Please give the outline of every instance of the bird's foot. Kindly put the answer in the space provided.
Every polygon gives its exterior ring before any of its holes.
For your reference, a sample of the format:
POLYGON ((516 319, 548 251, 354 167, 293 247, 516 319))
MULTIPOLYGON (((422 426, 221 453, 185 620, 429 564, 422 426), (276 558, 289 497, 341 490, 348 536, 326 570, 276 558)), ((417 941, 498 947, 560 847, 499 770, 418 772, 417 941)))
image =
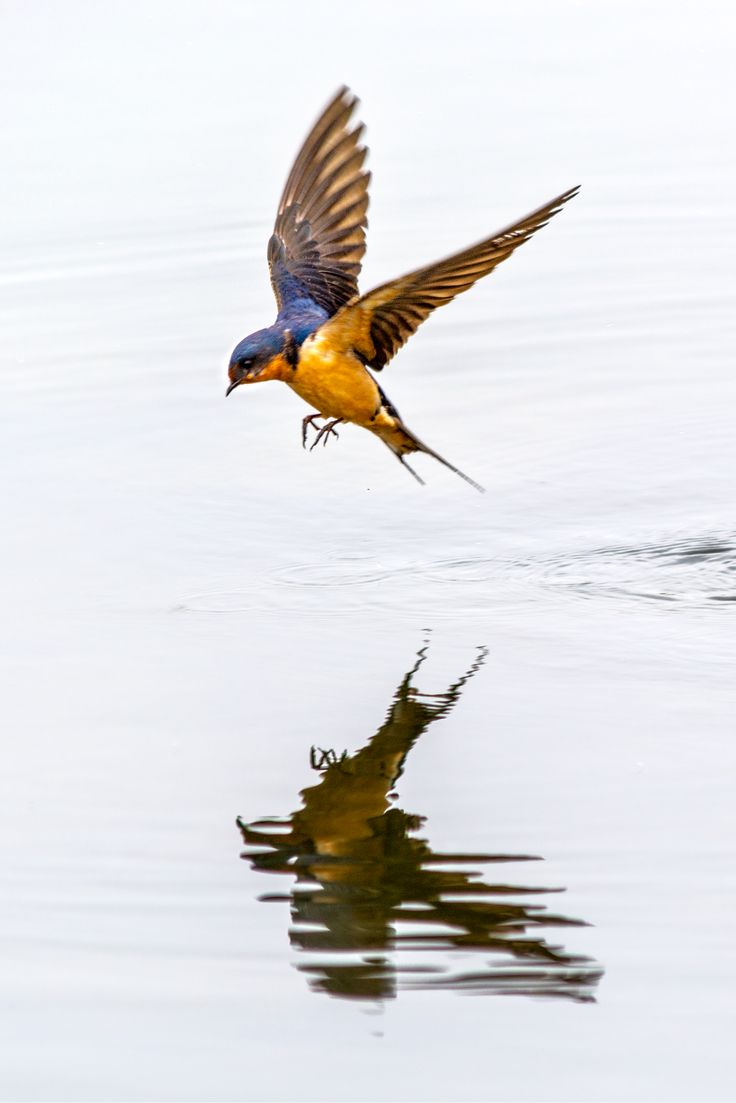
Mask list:
POLYGON ((335 439, 339 439, 339 435, 334 426, 343 422, 343 418, 336 418, 325 423, 317 432, 315 439, 310 448, 311 452, 322 439, 325 446, 331 434, 335 439))
POLYGON ((310 767, 314 770, 320 772, 324 772, 330 767, 339 766, 348 759, 348 754, 347 750, 342 751, 339 756, 332 748, 327 750, 314 746, 310 747, 310 767))
POLYGON ((306 448, 307 435, 308 427, 310 426, 315 429, 316 432, 319 432, 320 426, 315 426, 314 422, 322 416, 318 412, 305 417, 302 422, 302 445, 305 450, 306 448))

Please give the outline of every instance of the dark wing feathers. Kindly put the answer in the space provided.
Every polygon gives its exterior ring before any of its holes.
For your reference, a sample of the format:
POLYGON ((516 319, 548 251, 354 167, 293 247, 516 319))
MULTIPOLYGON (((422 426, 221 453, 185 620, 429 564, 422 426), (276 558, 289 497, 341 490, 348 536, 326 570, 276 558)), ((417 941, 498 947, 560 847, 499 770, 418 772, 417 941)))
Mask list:
POLYGON ((378 371, 385 366, 434 309, 452 300, 456 295, 469 288, 481 277, 488 274, 548 221, 579 190, 576 186, 489 238, 440 262, 429 265, 379 287, 349 304, 335 320, 335 325, 345 316, 345 328, 353 333, 355 349, 370 367, 378 371), (356 311, 360 318, 358 325, 348 325, 348 312, 356 311))
POLYGON ((292 299, 309 296, 331 315, 358 293, 357 281, 365 248, 365 231, 367 219, 369 173, 363 170, 367 151, 360 143, 363 126, 349 127, 349 122, 358 100, 343 87, 328 105, 309 133, 292 167, 280 201, 273 234, 268 245, 268 258, 273 289, 280 310, 292 299))

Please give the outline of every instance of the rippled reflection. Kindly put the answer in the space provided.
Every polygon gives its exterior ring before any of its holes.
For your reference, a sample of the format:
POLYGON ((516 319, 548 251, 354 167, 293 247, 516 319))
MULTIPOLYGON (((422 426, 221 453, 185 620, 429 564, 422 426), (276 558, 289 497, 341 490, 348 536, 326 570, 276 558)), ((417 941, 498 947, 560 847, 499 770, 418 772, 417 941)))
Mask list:
POLYGON ((305 954, 298 964, 315 990, 346 998, 381 1000, 395 996, 399 988, 450 988, 469 992, 563 997, 590 1002, 602 971, 594 961, 546 941, 549 928, 586 926, 585 922, 555 913, 529 898, 560 890, 483 880, 475 867, 541 860, 528 855, 435 852, 426 839, 416 836, 426 819, 391 806, 392 787, 402 774, 411 748, 433 722, 448 715, 458 701, 464 686, 485 661, 486 649, 481 649, 467 671, 442 694, 425 694, 414 688, 413 681, 426 656, 426 645, 398 686, 384 723, 361 750, 352 755, 312 748, 312 767, 321 774, 318 784, 301 791, 302 807, 286 819, 271 818, 238 825, 248 848, 243 855, 257 871, 286 874, 295 880, 288 893, 264 895, 259 899, 291 903, 290 943, 305 954))

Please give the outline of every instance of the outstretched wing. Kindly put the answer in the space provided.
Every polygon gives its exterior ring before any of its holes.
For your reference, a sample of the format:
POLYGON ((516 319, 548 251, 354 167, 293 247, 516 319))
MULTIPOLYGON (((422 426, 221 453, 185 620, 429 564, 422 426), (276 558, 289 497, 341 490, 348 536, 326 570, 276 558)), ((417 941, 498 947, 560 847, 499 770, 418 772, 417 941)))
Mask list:
POLYGON ((331 315, 358 293, 357 280, 365 247, 365 231, 367 219, 369 173, 362 169, 367 151, 360 143, 362 124, 349 130, 349 120, 358 101, 344 86, 327 106, 307 137, 293 165, 283 192, 267 253, 272 284, 279 309, 298 299, 311 298, 331 315))
POLYGON ((323 328, 322 333, 329 333, 333 339, 353 349, 372 369, 380 370, 387 364, 434 309, 451 301, 455 296, 471 287, 478 279, 488 274, 548 221, 578 191, 577 187, 569 190, 493 236, 451 257, 384 284, 347 304, 323 328))

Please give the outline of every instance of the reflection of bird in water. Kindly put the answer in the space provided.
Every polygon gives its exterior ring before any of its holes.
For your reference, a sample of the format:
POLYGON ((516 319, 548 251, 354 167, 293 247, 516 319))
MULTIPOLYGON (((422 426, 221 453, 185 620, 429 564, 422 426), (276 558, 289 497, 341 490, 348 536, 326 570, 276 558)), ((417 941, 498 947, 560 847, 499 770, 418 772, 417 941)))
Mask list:
POLYGON ((527 855, 446 854, 434 852, 426 841, 415 836, 425 819, 391 806, 391 788, 402 773, 408 752, 430 724, 448 714, 486 657, 483 648, 467 672, 440 695, 419 694, 411 682, 426 657, 426 646, 398 687, 384 723, 366 745, 352 756, 312 749, 312 766, 322 774, 319 783, 301 792, 303 806, 287 820, 267 819, 238 825, 249 848, 243 855, 257 871, 291 874, 296 880, 289 895, 269 895, 260 899, 289 901, 292 915, 291 943, 309 954, 297 967, 311 976, 314 989, 342 997, 382 999, 394 996, 398 987, 449 988, 475 992, 569 997, 580 1001, 591 1000, 602 971, 593 961, 548 943, 541 933, 549 928, 585 926, 581 921, 551 914, 544 906, 517 899, 555 890, 482 882, 470 865, 536 860, 527 855))

